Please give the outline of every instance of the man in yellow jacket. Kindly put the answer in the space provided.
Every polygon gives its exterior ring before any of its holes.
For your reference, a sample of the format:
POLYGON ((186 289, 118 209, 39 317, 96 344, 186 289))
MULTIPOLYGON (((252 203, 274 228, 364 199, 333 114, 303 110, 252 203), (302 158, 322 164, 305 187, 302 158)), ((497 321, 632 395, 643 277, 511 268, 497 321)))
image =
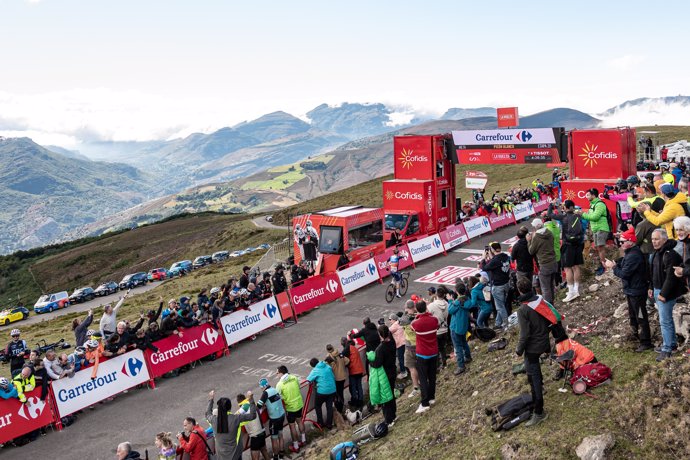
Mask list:
POLYGON ((663 210, 659 213, 653 211, 647 203, 642 203, 638 204, 638 209, 642 211, 646 219, 651 223, 658 226, 664 226, 670 238, 676 238, 673 224, 673 220, 677 217, 684 216, 687 205, 687 196, 681 192, 675 193, 673 186, 669 183, 664 183, 659 188, 661 195, 665 202, 663 210))

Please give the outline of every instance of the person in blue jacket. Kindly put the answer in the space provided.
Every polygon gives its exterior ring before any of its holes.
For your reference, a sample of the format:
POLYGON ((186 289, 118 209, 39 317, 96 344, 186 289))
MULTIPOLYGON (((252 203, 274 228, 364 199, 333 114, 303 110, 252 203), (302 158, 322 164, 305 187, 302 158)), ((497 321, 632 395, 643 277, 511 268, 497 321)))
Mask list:
POLYGON ((454 375, 461 375, 465 370, 465 364, 472 361, 469 347, 467 343, 466 335, 469 327, 469 319, 470 315, 469 311, 472 307, 469 304, 466 297, 466 286, 462 283, 457 283, 456 288, 457 299, 450 292, 447 296, 449 304, 448 314, 450 317, 450 327, 451 337, 454 347, 457 365, 454 375))
POLYGON ((336 394, 336 387, 334 374, 330 366, 325 361, 320 361, 316 358, 312 358, 309 365, 313 368, 306 380, 316 385, 315 408, 318 424, 327 429, 331 429, 333 425, 333 406, 336 394), (325 402, 326 408, 326 419, 324 424, 322 411, 322 407, 325 402))
POLYGON ((479 312, 477 319, 477 327, 484 328, 488 327, 488 320, 492 312, 492 308, 491 303, 485 300, 483 290, 488 283, 488 279, 486 276, 480 275, 479 279, 475 276, 469 278, 469 286, 471 290, 470 297, 466 302, 470 309, 478 308, 479 312))
POLYGON ((13 383, 6 378, 0 376, 0 398, 6 400, 11 398, 15 398, 19 399, 17 390, 13 383))

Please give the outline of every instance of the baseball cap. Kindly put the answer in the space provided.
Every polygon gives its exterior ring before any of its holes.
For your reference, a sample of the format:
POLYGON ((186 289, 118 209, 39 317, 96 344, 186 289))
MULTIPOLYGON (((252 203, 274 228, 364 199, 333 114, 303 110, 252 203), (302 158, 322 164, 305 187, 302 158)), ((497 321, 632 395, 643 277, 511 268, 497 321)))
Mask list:
POLYGON ((663 183, 660 187, 659 189, 661 193, 668 196, 674 194, 674 190, 672 185, 668 183, 663 183))
POLYGON ((619 239, 623 241, 629 241, 634 243, 638 242, 635 233, 635 229, 631 226, 629 229, 624 232, 620 235, 619 239))
POLYGON ((541 219, 537 218, 536 218, 531 222, 531 226, 536 228, 540 228, 543 227, 543 222, 541 219))

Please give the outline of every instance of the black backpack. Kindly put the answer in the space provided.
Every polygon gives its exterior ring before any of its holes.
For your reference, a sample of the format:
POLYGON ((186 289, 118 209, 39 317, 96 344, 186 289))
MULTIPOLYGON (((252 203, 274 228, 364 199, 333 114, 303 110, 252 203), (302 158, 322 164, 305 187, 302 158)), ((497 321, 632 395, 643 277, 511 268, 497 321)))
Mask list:
POLYGON ((493 431, 508 430, 529 419, 534 406, 531 394, 524 393, 520 395, 493 406, 486 409, 486 415, 491 417, 491 427, 493 431))

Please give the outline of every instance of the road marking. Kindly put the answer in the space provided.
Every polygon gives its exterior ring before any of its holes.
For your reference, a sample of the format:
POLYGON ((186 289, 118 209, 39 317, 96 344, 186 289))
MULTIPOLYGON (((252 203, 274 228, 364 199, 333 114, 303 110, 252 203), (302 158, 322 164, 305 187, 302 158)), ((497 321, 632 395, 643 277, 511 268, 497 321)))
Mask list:
POLYGON ((461 248, 453 251, 452 252, 460 253, 477 254, 483 254, 485 250, 477 249, 465 248, 461 248))
POLYGON ((507 246, 511 247, 518 241, 518 237, 516 236, 502 242, 502 244, 509 245, 507 246))
POLYGON ((480 255, 471 255, 468 257, 464 258, 464 260, 478 262, 482 260, 484 256, 480 255))
POLYGON ((443 268, 442 268, 415 280, 417 282, 435 284, 442 284, 455 285, 455 278, 462 278, 471 276, 479 272, 478 268, 454 266, 448 266, 443 268))

